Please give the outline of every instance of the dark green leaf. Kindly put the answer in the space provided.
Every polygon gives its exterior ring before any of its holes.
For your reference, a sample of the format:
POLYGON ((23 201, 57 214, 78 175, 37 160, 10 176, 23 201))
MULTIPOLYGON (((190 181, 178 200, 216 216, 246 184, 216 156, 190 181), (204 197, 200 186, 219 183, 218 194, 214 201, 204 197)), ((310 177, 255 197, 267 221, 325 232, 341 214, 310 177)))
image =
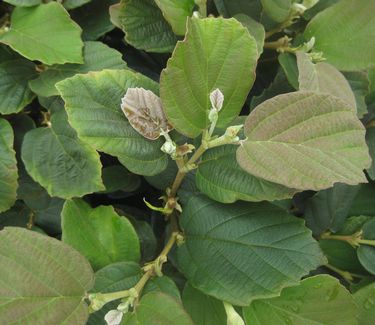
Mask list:
POLYGON ((330 230, 335 232, 341 229, 346 219, 349 215, 349 210, 360 187, 358 186, 350 186, 338 183, 331 188, 326 190, 320 191, 307 201, 304 216, 308 227, 312 230, 315 235, 319 235, 326 230, 330 230))
POLYGON ((109 193, 117 191, 133 192, 140 186, 141 182, 140 177, 136 175, 131 173, 124 167, 120 165, 113 165, 115 166, 104 167, 102 173, 103 181, 105 188, 105 193, 109 193))
POLYGON ((290 215, 283 210, 267 203, 239 203, 228 205, 220 204, 203 197, 198 196, 192 198, 184 208, 180 223, 184 233, 185 241, 177 250, 179 268, 193 286, 207 294, 236 305, 249 305, 253 299, 277 296, 283 287, 297 284, 300 278, 321 264, 325 262, 318 245, 311 236, 311 232, 304 226, 303 221, 290 215))
POLYGON ((59 91, 55 88, 55 84, 60 81, 73 76, 79 73, 83 74, 92 71, 99 71, 105 69, 122 69, 126 68, 126 63, 122 60, 121 53, 111 48, 100 42, 85 42, 83 53, 84 60, 84 64, 76 64, 54 65, 50 67, 40 74, 38 78, 30 82, 30 87, 37 95, 46 97, 59 95, 59 91))
POLYGON ((150 52, 172 52, 173 49, 177 41, 177 38, 174 34, 170 26, 164 18, 161 11, 153 0, 123 0, 121 3, 120 13, 118 18, 123 30, 125 33, 125 40, 130 44, 136 48, 150 52))
POLYGON ((18 55, 15 55, 0 61, 0 114, 7 114, 16 113, 20 111, 33 100, 35 96, 29 88, 28 85, 28 81, 36 77, 37 75, 34 64, 18 55))
POLYGON ((187 283, 184 289, 182 298, 184 307, 188 312, 196 325, 227 325, 227 316, 222 302, 212 297, 208 296, 204 294, 200 291, 194 288, 187 283))
POLYGON ((36 181, 43 186, 52 197, 68 198, 77 197, 104 189, 101 178, 101 166, 99 154, 90 146, 78 139, 77 135, 74 129, 69 125, 65 111, 61 110, 52 114, 51 123, 51 127, 43 128, 37 128, 28 132, 24 139, 22 147, 22 159, 25 165, 27 171, 33 178, 36 181))
MULTIPOLYGON (((373 246, 367 245, 365 244, 361 244, 357 250, 357 254, 360 262, 366 269, 366 270, 375 275, 375 247, 373 246)), ((375 219, 373 218, 372 218, 364 224, 362 237, 367 240, 375 240, 375 219)))
POLYGON ((279 200, 292 197, 296 192, 296 190, 290 189, 281 185, 269 182, 251 175, 244 171, 238 164, 236 160, 236 146, 228 145, 211 149, 205 153, 198 167, 196 175, 196 183, 198 188, 204 193, 214 200, 224 203, 231 203, 238 200, 251 201, 261 201, 265 200, 270 201, 279 200))
POLYGON ((72 18, 79 24, 83 31, 82 38, 87 41, 95 40, 112 30, 115 26, 111 23, 109 13, 109 8, 111 5, 115 4, 120 0, 91 0, 88 4, 73 10, 70 13, 72 18))
POLYGON ((148 281, 142 293, 144 295, 148 294, 147 293, 156 291, 165 293, 166 294, 179 300, 181 300, 181 298, 179 290, 173 280, 167 276, 164 276, 160 277, 155 277, 148 281))

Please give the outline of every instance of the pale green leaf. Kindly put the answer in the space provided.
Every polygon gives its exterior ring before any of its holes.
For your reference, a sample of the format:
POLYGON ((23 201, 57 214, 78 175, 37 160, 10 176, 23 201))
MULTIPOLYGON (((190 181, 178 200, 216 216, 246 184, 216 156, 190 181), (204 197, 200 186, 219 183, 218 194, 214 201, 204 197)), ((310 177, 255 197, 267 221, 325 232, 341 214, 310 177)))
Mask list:
MULTIPOLYGON (((0 114, 10 114, 19 112, 32 101, 35 96, 29 88, 28 85, 28 81, 38 76, 34 64, 18 55, 12 54, 10 53, 8 58, 1 57, 0 66, 0 114)), ((1 46, 0 51, 6 51, 1 46)))
POLYGON ((121 3, 120 13, 118 17, 122 28, 125 33, 125 40, 131 45, 138 49, 150 52, 172 52, 173 49, 177 41, 177 38, 173 32, 171 27, 164 18, 161 11, 153 0, 123 0, 121 3))
POLYGON ((83 43, 80 37, 81 31, 78 25, 71 20, 69 15, 60 3, 51 2, 32 7, 16 7, 12 13, 11 20, 11 25, 8 31, 0 36, 0 42, 4 43, 8 45, 25 57, 31 60, 38 60, 46 64, 80 63, 83 63, 82 54, 83 43))
POLYGON ((121 53, 100 42, 85 42, 83 53, 84 60, 84 64, 76 64, 54 65, 41 73, 37 79, 33 80, 29 83, 31 90, 39 96, 47 97, 52 96, 59 95, 59 91, 55 88, 55 84, 60 81, 80 73, 84 74, 91 71, 99 71, 105 69, 122 69, 126 68, 126 64, 122 59, 121 53))
POLYGON ((196 325, 227 325, 227 316, 222 302, 212 297, 206 295, 200 291, 194 288, 187 283, 184 289, 182 298, 184 307, 186 309, 196 325))
POLYGON ((193 9, 195 5, 194 0, 181 0, 177 1, 173 0, 155 0, 155 2, 158 6, 162 12, 165 18, 171 26, 175 34, 180 35, 184 35, 186 30, 186 19, 192 15, 193 9))
POLYGON ((178 44, 166 68, 161 74, 160 89, 163 106, 170 123, 180 132, 192 138, 196 137, 209 125, 208 114, 211 107, 209 96, 212 91, 218 88, 225 96, 223 107, 219 113, 218 127, 224 127, 238 115, 254 82, 256 61, 258 56, 256 41, 242 25, 235 19, 212 18, 200 19, 193 18, 188 20, 186 39, 178 44))
POLYGON ((375 283, 371 283, 373 284, 368 285, 354 293, 354 299, 358 306, 360 311, 358 318, 358 325, 373 325, 375 317, 375 283))
POLYGON ((87 291, 92 287, 94 278, 92 270, 87 260, 76 251, 67 245, 57 240, 35 232, 19 228, 6 228, 0 232, 0 278, 2 282, 0 290, 2 307, 0 311, 0 320, 5 324, 84 324, 88 317, 88 308, 83 299, 87 291))
POLYGON ((264 102, 251 112, 245 123, 245 134, 247 138, 237 152, 237 159, 241 167, 255 176, 286 186, 298 189, 304 189, 319 190, 331 187, 335 183, 339 182, 351 185, 367 182, 362 169, 368 168, 371 162, 365 140, 365 129, 350 105, 338 98, 327 94, 319 94, 311 92, 302 91, 280 95, 264 102))
POLYGON ((273 20, 280 23, 285 21, 288 17, 290 13, 292 4, 292 0, 260 0, 264 9, 264 12, 273 20))
POLYGON ((13 131, 9 123, 5 120, 0 118, 0 212, 7 210, 13 205, 16 199, 17 181, 18 176, 17 167, 17 163, 13 146, 14 138, 13 131))
POLYGON ((84 41, 96 40, 100 37, 114 29, 115 27, 110 20, 109 10, 110 6, 119 2, 119 0, 92 0, 85 5, 75 9, 70 12, 71 17, 79 24, 83 31, 82 33, 82 37, 84 41))
POLYGON ((237 147, 232 145, 228 145, 211 149, 204 154, 200 163, 199 163, 196 175, 196 183, 198 188, 205 194, 217 201, 224 203, 231 203, 237 200, 252 201, 261 201, 265 200, 270 201, 285 199, 290 198, 296 193, 296 190, 290 189, 281 185, 269 182, 253 176, 242 169, 238 164, 236 160, 236 153, 237 147))
POLYGON ((22 147, 22 159, 26 169, 33 179, 43 186, 51 196, 66 198, 78 197, 104 189, 101 178, 101 164, 99 154, 90 146, 78 139, 77 135, 74 129, 69 125, 65 111, 61 110, 52 114, 51 123, 51 127, 43 128, 37 128, 28 132, 25 136, 22 147))
POLYGON ((354 111, 357 111, 356 99, 350 85, 343 74, 333 66, 324 62, 313 64, 307 54, 303 52, 296 52, 297 60, 297 64, 299 72, 299 90, 313 91, 319 93, 325 93, 339 98, 348 103, 354 111))
POLYGON ((137 235, 131 223, 124 217, 120 217, 111 206, 100 206, 93 209, 87 203, 80 199, 66 201, 62 213, 62 230, 63 228, 62 240, 76 249, 89 260, 94 270, 97 270, 105 266, 115 262, 126 261, 131 261, 138 262, 140 258, 140 247, 137 235))
POLYGON ((181 303, 175 298, 158 291, 154 291, 143 296, 134 312, 125 314, 122 324, 133 325, 160 325, 158 324, 167 325, 192 325, 194 324, 190 317, 184 309, 181 303))
POLYGON ((372 163, 370 167, 367 170, 368 175, 374 180, 375 178, 375 128, 370 128, 366 130, 366 141, 369 148, 369 151, 372 158, 372 163))
POLYGON ((305 226, 303 220, 290 215, 282 209, 267 203, 237 203, 229 205, 220 204, 201 196, 197 196, 190 199, 181 216, 180 223, 184 234, 185 242, 177 248, 178 266, 191 285, 207 294, 235 305, 247 306, 255 299, 277 296, 283 287, 297 284, 301 277, 325 262, 317 242, 312 238, 311 233, 305 226))
MULTIPOLYGON (((364 267, 367 271, 374 275, 375 275, 375 247, 369 245, 362 244, 358 247, 357 251, 357 254, 360 262, 364 267)), ((372 218, 364 224, 362 229, 363 231, 362 237, 367 240, 375 240, 375 219, 373 218, 372 218)))
POLYGON ((375 44, 373 40, 375 36, 375 15, 372 14, 375 10, 375 0, 358 1, 356 0, 343 0, 326 9, 314 17, 307 26, 304 34, 306 41, 315 36, 315 42, 314 49, 322 52, 328 63, 332 64, 340 70, 351 71, 365 69, 375 65, 375 44))
POLYGON ((358 309, 352 297, 345 287, 341 285, 339 281, 333 277, 326 275, 318 275, 301 281, 300 285, 284 289, 281 293, 280 297, 264 300, 259 300, 253 301, 251 305, 243 309, 243 313, 247 324, 258 325, 288 325, 292 324, 315 325, 357 325, 357 319, 358 309))
POLYGON ((78 75, 60 82, 56 86, 65 102, 70 123, 82 140, 98 150, 117 157, 123 165, 136 174, 149 175, 156 175, 165 169, 167 165, 167 157, 160 149, 163 143, 162 139, 153 141, 147 140, 131 127, 120 107, 121 100, 128 88, 141 87, 151 90, 158 95, 158 86, 155 82, 140 74, 127 70, 104 70, 100 72, 94 72, 84 75, 78 75))

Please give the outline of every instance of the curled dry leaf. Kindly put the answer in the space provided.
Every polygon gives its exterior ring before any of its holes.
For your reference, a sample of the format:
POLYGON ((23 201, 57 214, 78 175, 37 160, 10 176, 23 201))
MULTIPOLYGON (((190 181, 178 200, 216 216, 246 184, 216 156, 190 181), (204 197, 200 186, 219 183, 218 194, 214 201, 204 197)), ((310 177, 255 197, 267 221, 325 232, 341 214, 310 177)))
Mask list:
POLYGON ((146 90, 143 88, 129 88, 122 100, 121 108, 133 128, 147 139, 154 140, 160 137, 162 131, 169 132, 173 127, 169 124, 163 109, 161 101, 159 97, 155 95, 152 91, 146 90))

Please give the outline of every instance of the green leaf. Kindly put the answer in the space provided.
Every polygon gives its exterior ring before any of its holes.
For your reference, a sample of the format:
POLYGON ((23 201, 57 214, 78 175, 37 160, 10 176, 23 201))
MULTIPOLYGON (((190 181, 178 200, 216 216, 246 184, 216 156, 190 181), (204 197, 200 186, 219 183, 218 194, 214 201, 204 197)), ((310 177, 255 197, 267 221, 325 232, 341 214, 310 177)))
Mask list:
POLYGON ((0 274, 3 284, 0 290, 2 298, 2 307, 0 311, 0 320, 6 324, 16 323, 33 324, 84 324, 88 317, 88 308, 83 299, 86 293, 93 285, 93 272, 88 262, 76 251, 67 245, 55 239, 25 229, 9 227, 0 232, 0 274))
POLYGON ((296 52, 299 75, 299 90, 313 91, 319 93, 325 93, 339 98, 348 103, 354 111, 357 111, 356 106, 356 100, 353 92, 348 82, 342 73, 330 64, 324 63, 313 64, 307 54, 303 52, 296 52))
POLYGON ((365 99, 369 92, 369 79, 367 73, 360 71, 355 72, 345 72, 344 75, 348 81, 354 94, 356 102, 357 110, 357 114, 360 119, 367 113, 367 107, 365 99))
POLYGON ((185 241, 177 250, 178 264, 179 268, 186 277, 191 285, 207 294, 236 305, 245 306, 250 304, 253 299, 277 296, 283 287, 297 284, 301 277, 325 262, 317 242, 311 237, 311 233, 304 225, 303 220, 293 217, 283 210, 268 203, 239 203, 228 205, 220 204, 201 196, 197 196, 190 199, 181 216, 180 223, 184 233, 185 241))
POLYGON ((225 17, 232 17, 237 14, 245 14, 251 17, 256 20, 260 20, 262 13, 262 6, 260 1, 256 0, 213 0, 217 8, 219 13, 225 17))
POLYGON ((253 36, 257 43, 257 47, 258 55, 259 57, 263 52, 263 50, 265 38, 265 31, 264 26, 249 16, 242 14, 238 14, 234 16, 234 18, 241 22, 243 26, 247 28, 251 36, 253 36))
POLYGON ((370 155, 372 158, 372 163, 370 167, 367 170, 368 175, 374 180, 375 178, 375 128, 370 128, 366 130, 366 141, 369 148, 370 155))
POLYGON ((359 189, 359 186, 349 186, 344 184, 337 183, 333 187, 326 190, 320 191, 314 195, 314 196, 307 200, 305 208, 304 216, 307 225, 313 232, 313 234, 318 235, 327 230, 335 232, 341 229, 346 219, 349 215, 350 208, 359 189))
POLYGON ((222 302, 212 297, 208 296, 204 294, 200 291, 194 288, 187 283, 184 289, 182 298, 184 307, 192 318, 196 325, 227 325, 227 316, 222 302))
POLYGON ((301 281, 300 285, 284 289, 280 297, 264 300, 259 300, 253 301, 251 305, 243 309, 245 319, 248 324, 259 325, 263 324, 272 325, 286 325, 293 324, 316 325, 356 325, 358 309, 350 293, 341 285, 337 279, 327 275, 318 275, 301 281))
POLYGON ((0 213, 0 230, 7 226, 22 227, 26 228, 27 224, 29 221, 30 215, 32 212, 27 206, 20 201, 17 201, 12 207, 12 208, 4 212, 0 213))
POLYGON ((71 16, 79 25, 83 30, 82 34, 82 38, 87 41, 95 40, 102 36, 108 32, 114 29, 116 27, 110 22, 109 8, 111 5, 116 4, 119 0, 92 0, 87 4, 75 9, 70 12, 71 16))
POLYGON ((326 9, 314 17, 307 26, 304 34, 306 41, 315 36, 315 42, 314 49, 322 52, 328 63, 332 64, 340 70, 351 71, 365 69, 375 65, 375 43, 372 41, 375 36, 375 17, 373 13, 375 9, 375 0, 361 1, 343 0, 326 9))
POLYGON ((100 42, 85 42, 85 46, 83 51, 84 63, 82 64, 75 64, 55 65, 50 67, 39 75, 37 79, 33 80, 29 83, 32 90, 34 92, 39 96, 49 97, 50 96, 59 95, 59 93, 55 86, 56 83, 60 81, 80 73, 84 74, 91 71, 99 71, 105 69, 122 69, 126 68, 126 64, 122 59, 121 53, 100 42))
POLYGON ((174 33, 178 35, 184 35, 186 31, 186 19, 191 16, 194 8, 195 4, 194 0, 182 0, 178 1, 170 0, 155 0, 155 2, 162 12, 164 17, 171 26, 174 33))
POLYGON ((368 275, 367 271, 363 267, 360 263, 357 256, 356 250, 349 244, 343 241, 333 240, 320 240, 319 243, 321 248, 323 252, 327 258, 329 264, 341 270, 356 274, 364 275, 368 275))
POLYGON ((163 143, 162 139, 154 141, 147 140, 131 127, 120 107, 121 99, 128 89, 134 87, 141 87, 149 89, 158 95, 158 86, 155 82, 140 74, 127 70, 105 70, 84 75, 78 75, 60 82, 56 86, 65 102, 70 124, 75 129, 82 140, 98 150, 119 158, 120 162, 132 172, 143 175, 156 175, 165 169, 167 165, 167 157, 160 149, 163 143))
POLYGON ((150 292, 162 292, 166 294, 179 300, 181 300, 181 298, 179 290, 175 283, 172 279, 165 275, 161 277, 155 277, 148 281, 142 292, 143 296, 150 292))
POLYGON ((255 177, 241 169, 236 160, 236 146, 228 145, 211 149, 204 154, 200 163, 199 163, 196 175, 196 183, 200 191, 217 201, 224 203, 231 203, 238 200, 251 201, 261 201, 265 200, 270 201, 279 200, 292 197, 296 192, 296 190, 290 189, 281 185, 272 183, 255 177))
POLYGON ((61 4, 54 2, 32 7, 16 7, 12 13, 11 20, 11 25, 9 31, 0 36, 0 42, 5 43, 25 57, 31 60, 38 60, 46 64, 62 64, 67 62, 76 63, 82 63, 82 51, 83 43, 80 38, 81 30, 78 25, 73 22, 68 14, 61 4))
POLYGON ((375 283, 371 283, 373 284, 368 285, 354 293, 353 297, 359 308, 360 312, 358 318, 358 325, 372 325, 375 318, 375 283))
POLYGON ((97 270, 105 266, 115 262, 126 261, 131 261, 138 262, 140 258, 140 247, 138 238, 134 229, 127 219, 119 216, 111 206, 101 206, 94 209, 82 200, 77 199, 66 201, 62 213, 62 230, 63 228, 62 240, 76 249, 89 260, 94 270, 97 270))
POLYGON ((375 207, 373 199, 374 199, 375 195, 375 186, 374 182, 369 184, 362 184, 358 193, 354 201, 350 210, 349 215, 354 216, 364 215, 367 216, 375 216, 375 207))
MULTIPOLYGON (((131 262, 118 262, 106 266, 95 273, 95 284, 91 292, 97 292, 106 293, 126 290, 132 288, 140 280, 142 273, 141 269, 138 264, 131 262)), ((116 309, 121 300, 116 300, 105 305, 102 309, 90 315, 87 325, 101 324, 105 325, 106 323, 104 317, 107 312, 112 309, 116 309)))
POLYGON ((299 73, 295 55, 290 53, 282 53, 278 56, 278 60, 290 84, 295 90, 299 90, 299 80, 298 82, 299 73))
POLYGON ((170 26, 164 18, 161 11, 153 0, 123 0, 121 3, 120 14, 118 18, 125 33, 125 40, 131 45, 138 49, 150 52, 171 52, 175 46, 177 39, 170 26))
POLYGON ((304 12, 303 17, 304 18, 307 20, 311 20, 315 15, 327 8, 331 6, 340 1, 341 0, 320 0, 315 5, 304 12))
POLYGON ((188 19, 186 38, 183 42, 179 42, 166 68, 161 74, 160 87, 161 97, 166 115, 176 130, 192 138, 196 137, 209 125, 208 114, 211 107, 208 95, 218 87, 225 97, 223 107, 219 113, 218 127, 224 127, 238 115, 254 82, 256 62, 258 56, 256 41, 240 23, 234 19, 213 18, 199 19, 188 19))
POLYGON ((17 198, 23 201, 32 211, 34 215, 34 220, 37 225, 42 227, 46 231, 54 235, 61 233, 61 219, 60 215, 65 201, 59 198, 49 196, 45 189, 33 180, 23 168, 20 168, 19 173, 19 186, 17 192, 17 198))
POLYGON ((143 296, 136 308, 135 312, 125 314, 123 319, 122 324, 137 325, 156 325, 160 324, 167 325, 192 325, 194 324, 190 317, 184 309, 181 303, 175 298, 158 291, 154 291, 143 296))
POLYGON ((285 21, 288 17, 290 13, 292 4, 292 0, 261 0, 262 5, 264 9, 264 12, 273 20, 280 23, 285 21))
POLYGON ((4 2, 11 4, 15 6, 28 7, 37 5, 42 3, 42 0, 4 0, 4 2))
POLYGON ((99 154, 90 146, 78 139, 77 135, 74 129, 69 125, 65 111, 61 110, 52 114, 51 123, 51 127, 43 128, 37 128, 28 132, 25 136, 22 147, 22 159, 27 171, 32 177, 36 181, 46 189, 49 195, 62 198, 67 198, 78 197, 104 189, 101 178, 101 164, 99 154))
POLYGON ((0 65, 0 114, 10 114, 19 112, 32 101, 35 96, 29 88, 28 85, 28 81, 36 77, 37 73, 35 69, 35 65, 31 62, 22 58, 21 56, 13 55, 7 59, 2 59, 0 65))
MULTIPOLYGON (((369 245, 361 244, 357 250, 357 254, 360 262, 365 268, 368 271, 374 275, 375 275, 375 247, 369 245)), ((375 219, 372 218, 364 224, 363 229, 362 227, 363 232, 362 237, 367 240, 375 240, 375 219)))
POLYGON ((63 3, 65 9, 70 10, 81 6, 85 4, 90 2, 92 0, 64 0, 63 3))
POLYGON ((17 181, 18 176, 17 167, 17 163, 13 146, 14 138, 13 131, 9 123, 5 120, 0 118, 0 185, 0 212, 6 211, 14 204, 16 199, 17 181))
POLYGON ((131 173, 124 167, 120 165, 114 165, 103 168, 103 181, 105 188, 104 193, 109 193, 117 191, 133 192, 141 185, 141 181, 140 177, 136 175, 131 173))
POLYGON ((279 69, 276 75, 276 76, 268 88, 264 89, 262 93, 258 96, 254 96, 251 101, 250 107, 252 111, 256 106, 257 106, 267 100, 281 94, 288 93, 294 91, 293 87, 291 85, 288 81, 287 77, 282 69, 279 69))
POLYGON ((319 190, 331 187, 335 183, 339 182, 354 185, 363 182, 367 182, 362 170, 368 167, 371 163, 364 137, 364 128, 362 124, 357 118, 350 105, 338 98, 327 94, 318 94, 311 92, 298 92, 280 95, 264 102, 251 112, 245 123, 245 134, 247 138, 237 151, 237 159, 241 167, 253 175, 291 188, 319 190))

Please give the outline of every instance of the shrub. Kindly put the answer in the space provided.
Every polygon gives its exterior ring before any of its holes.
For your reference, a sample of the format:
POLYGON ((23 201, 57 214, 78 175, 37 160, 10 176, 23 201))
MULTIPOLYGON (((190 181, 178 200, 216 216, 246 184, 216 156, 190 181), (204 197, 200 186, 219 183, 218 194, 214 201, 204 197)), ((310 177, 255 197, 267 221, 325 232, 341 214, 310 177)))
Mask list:
POLYGON ((67 0, 63 1, 7 0, 0 4, 0 228, 0 324, 195 324, 200 325, 279 324, 374 324, 375 315, 375 203, 375 166, 371 158, 375 152, 375 0, 208 0, 67 0))

